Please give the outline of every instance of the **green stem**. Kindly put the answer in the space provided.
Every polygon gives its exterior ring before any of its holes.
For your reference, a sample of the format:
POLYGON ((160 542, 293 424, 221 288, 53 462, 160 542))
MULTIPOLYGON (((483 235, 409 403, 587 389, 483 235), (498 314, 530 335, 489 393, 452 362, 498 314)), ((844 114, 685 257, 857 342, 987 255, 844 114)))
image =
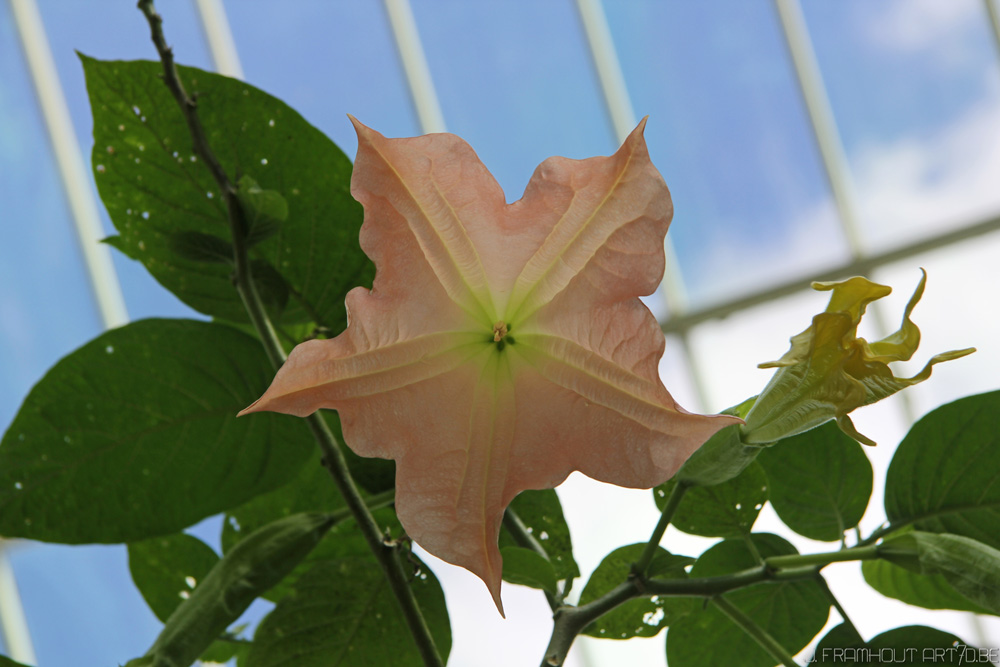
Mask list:
MULTIPOLYGON (((537 553, 549 561, 550 557, 544 548, 529 531, 523 522, 512 508, 508 506, 503 518, 503 524, 519 546, 529 549, 537 553)), ((557 610, 561 603, 561 601, 548 591, 544 591, 545 596, 548 603, 553 612, 557 610)))
MULTIPOLYGON (((394 503, 395 497, 395 490, 391 489, 377 494, 371 495, 365 498, 365 505, 370 510, 374 510, 389 506, 394 503)), ((329 513, 338 523, 354 516, 348 508, 342 508, 329 513)))
POLYGON ((856 547, 847 550, 827 553, 768 557, 759 566, 723 575, 708 577, 668 579, 645 579, 634 573, 626 581, 596 600, 578 607, 563 606, 555 611, 553 632, 542 663, 543 667, 550 667, 562 665, 575 638, 584 628, 604 614, 633 598, 655 595, 665 596, 714 598, 731 591, 766 582, 793 581, 816 579, 820 568, 830 563, 854 560, 865 560, 879 557, 875 547, 856 547))
POLYGON ((756 562, 763 564, 764 560, 752 539, 752 535, 748 532, 744 532, 742 535, 743 540, 748 550, 756 562))
POLYGON ((836 562, 840 562, 860 560, 870 560, 878 558, 877 546, 865 546, 863 547, 854 547, 834 552, 828 552, 813 554, 799 554, 783 556, 774 556, 766 558, 764 562, 769 567, 773 569, 790 567, 823 566, 836 562))
POLYGON ((640 557, 633 566, 633 572, 640 576, 644 576, 654 557, 665 532, 684 495, 690 486, 683 482, 677 482, 673 487, 667 499, 658 522, 640 557))
MULTIPOLYGON (((152 38, 163 66, 165 83, 180 107, 190 132, 195 152, 203 161, 218 185, 227 207, 234 250, 235 284, 268 357, 275 369, 282 365, 286 357, 282 346, 258 295, 252 279, 246 239, 247 227, 242 208, 237 197, 237 190, 211 149, 198 115, 196 102, 186 93, 176 70, 171 49, 167 45, 162 29, 162 18, 155 10, 152 0, 139 0, 138 6, 149 23, 152 38)), ((445 667, 409 584, 406 574, 395 555, 395 547, 385 543, 380 530, 352 478, 339 445, 322 416, 316 413, 305 419, 323 453, 324 461, 369 547, 380 564, 400 607, 424 663, 429 667, 445 667)))
POLYGON ((712 603, 724 614, 751 637, 775 659, 787 667, 799 667, 787 650, 768 633, 737 607, 720 596, 712 598, 712 603))

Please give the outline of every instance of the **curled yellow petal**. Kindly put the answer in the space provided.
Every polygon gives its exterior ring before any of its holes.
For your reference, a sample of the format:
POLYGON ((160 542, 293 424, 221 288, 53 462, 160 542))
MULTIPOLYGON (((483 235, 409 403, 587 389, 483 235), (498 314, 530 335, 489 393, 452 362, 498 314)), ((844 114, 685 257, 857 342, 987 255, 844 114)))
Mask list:
POLYGON ((910 360, 919 345, 921 332, 909 317, 923 293, 927 274, 922 271, 923 275, 905 310, 900 329, 880 341, 870 343, 857 335, 857 328, 868 304, 889 294, 892 289, 857 276, 841 282, 813 283, 814 290, 831 291, 830 303, 824 312, 815 316, 809 328, 791 338, 791 349, 779 360, 760 364, 761 368, 778 368, 747 417, 742 439, 748 443, 768 443, 800 433, 834 418, 844 432, 863 444, 874 445, 873 441, 858 432, 848 416, 854 409, 881 400, 908 386, 921 382, 930 376, 934 364, 971 354, 974 348, 946 352, 932 357, 921 372, 910 378, 897 378, 888 366, 889 362, 910 360))

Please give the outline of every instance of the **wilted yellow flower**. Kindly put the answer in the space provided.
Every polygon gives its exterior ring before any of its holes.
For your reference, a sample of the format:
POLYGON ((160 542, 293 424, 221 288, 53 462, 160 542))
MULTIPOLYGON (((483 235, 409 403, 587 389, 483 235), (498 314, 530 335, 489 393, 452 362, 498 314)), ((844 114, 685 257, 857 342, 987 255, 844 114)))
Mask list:
POLYGON ((810 328, 791 338, 791 348, 780 360, 761 364, 760 368, 778 368, 744 420, 743 441, 747 443, 768 443, 803 432, 834 418, 843 431, 863 444, 874 445, 873 441, 857 432, 848 414, 854 409, 883 399, 906 387, 929 378, 934 364, 974 353, 974 347, 935 355, 918 374, 910 378, 896 378, 888 366, 888 362, 909 360, 919 345, 920 331, 910 319, 910 314, 922 295, 927 275, 923 271, 921 281, 906 307, 900 329, 883 340, 871 343, 857 336, 857 327, 868 304, 889 294, 892 289, 857 276, 841 282, 813 282, 812 288, 833 293, 826 311, 815 316, 810 328))

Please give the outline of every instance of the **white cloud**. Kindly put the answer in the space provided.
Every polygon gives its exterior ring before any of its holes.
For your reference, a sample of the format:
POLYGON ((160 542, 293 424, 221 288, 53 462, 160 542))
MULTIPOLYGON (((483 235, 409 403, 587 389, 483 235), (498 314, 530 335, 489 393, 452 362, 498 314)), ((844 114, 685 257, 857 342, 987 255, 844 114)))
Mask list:
POLYGON ((1000 174, 1000 91, 994 80, 983 100, 935 134, 924 137, 913 136, 890 143, 871 143, 857 150, 852 159, 855 185, 865 237, 874 246, 894 245, 938 230, 942 227, 975 221, 1000 212, 1000 189, 997 185, 1000 174))
POLYGON ((859 17, 863 22, 864 31, 872 42, 893 51, 906 52, 941 49, 961 42, 955 39, 975 24, 986 18, 981 2, 977 0, 896 0, 892 2, 876 3, 865 8, 877 7, 872 13, 866 12, 859 17))

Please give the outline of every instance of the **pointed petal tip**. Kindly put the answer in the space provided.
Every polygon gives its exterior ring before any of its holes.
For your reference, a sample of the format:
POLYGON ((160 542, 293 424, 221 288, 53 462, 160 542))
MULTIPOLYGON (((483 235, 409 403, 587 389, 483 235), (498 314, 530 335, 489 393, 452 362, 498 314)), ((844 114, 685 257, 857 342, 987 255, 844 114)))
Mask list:
POLYGON ((501 582, 497 581, 494 587, 487 582, 487 586, 494 601, 501 618, 506 619, 505 613, 501 597, 501 582))
POLYGON ((259 399, 253 403, 236 414, 237 418, 256 412, 261 411, 262 408, 258 407, 259 402, 260 403, 261 399, 259 399))
POLYGON ((370 139, 372 136, 380 134, 379 133, 361 122, 355 117, 349 113, 347 115, 353 126, 359 139, 370 139))

